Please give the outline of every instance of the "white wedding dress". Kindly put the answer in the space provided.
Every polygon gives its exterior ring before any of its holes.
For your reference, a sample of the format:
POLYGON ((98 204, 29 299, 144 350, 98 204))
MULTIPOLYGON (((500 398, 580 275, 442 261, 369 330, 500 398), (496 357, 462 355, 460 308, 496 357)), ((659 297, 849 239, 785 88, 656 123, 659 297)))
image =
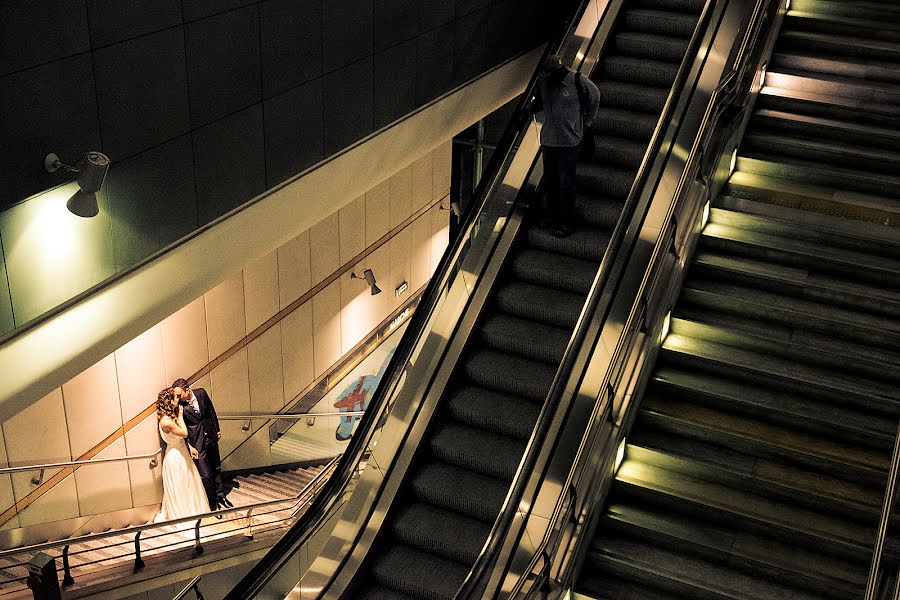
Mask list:
POLYGON ((160 434, 167 445, 164 455, 162 465, 163 496, 161 510, 153 521, 160 522, 210 512, 210 508, 205 490, 197 468, 190 455, 184 438, 163 431, 160 424, 160 434))

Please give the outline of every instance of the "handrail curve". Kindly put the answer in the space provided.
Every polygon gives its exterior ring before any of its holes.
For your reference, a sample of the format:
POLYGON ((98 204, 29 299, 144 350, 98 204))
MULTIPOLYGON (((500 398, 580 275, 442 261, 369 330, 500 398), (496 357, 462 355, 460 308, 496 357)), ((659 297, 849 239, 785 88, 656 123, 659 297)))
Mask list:
POLYGON ((10 467, 0 468, 0 475, 23 472, 36 471, 55 468, 76 467, 105 463, 148 459, 152 459, 149 468, 152 469, 156 467, 155 460, 162 452, 162 447, 154 452, 145 454, 84 460, 25 465, 10 467))

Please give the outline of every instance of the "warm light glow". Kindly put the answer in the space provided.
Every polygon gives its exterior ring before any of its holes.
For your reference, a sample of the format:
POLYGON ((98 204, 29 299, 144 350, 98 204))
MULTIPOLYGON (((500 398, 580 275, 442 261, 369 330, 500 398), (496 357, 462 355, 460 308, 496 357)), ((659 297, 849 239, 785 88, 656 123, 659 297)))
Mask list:
POLYGON ((735 149, 732 154, 730 161, 729 172, 730 174, 734 173, 736 167, 737 155, 737 149, 735 149))
POLYGON ((618 447, 616 455, 614 471, 616 473, 618 472, 625 457, 626 447, 626 440, 623 438, 618 447))
POLYGON ((664 341, 669 333, 671 324, 671 310, 666 316, 663 322, 661 333, 661 341, 664 341))
POLYGON ((710 215, 711 205, 710 201, 707 201, 703 208, 701 222, 701 230, 705 227, 709 220, 710 215))
POLYGON ((765 85, 767 66, 767 64, 764 64, 761 69, 760 71, 759 80, 759 87, 761 88, 765 85))
POLYGON ((785 11, 789 11, 791 6, 791 0, 786 0, 785 11))
POLYGON ((581 52, 577 52, 576 56, 577 60, 583 60, 585 55, 581 52))

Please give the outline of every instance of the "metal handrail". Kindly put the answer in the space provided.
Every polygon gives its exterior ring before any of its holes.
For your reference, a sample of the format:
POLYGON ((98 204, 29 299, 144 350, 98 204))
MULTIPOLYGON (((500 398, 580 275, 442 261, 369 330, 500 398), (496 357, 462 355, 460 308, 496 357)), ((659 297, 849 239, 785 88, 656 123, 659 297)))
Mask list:
POLYGON ((193 589, 195 593, 197 600, 203 600, 204 598, 202 594, 199 589, 198 585, 201 579, 200 575, 193 578, 172 600, 183 600, 189 592, 193 589))
POLYGON ((896 490, 898 475, 900 471, 900 422, 898 426, 892 457, 890 470, 883 501, 882 510, 866 587, 865 600, 875 600, 879 572, 889 525, 892 516, 893 502, 896 490))
MULTIPOLYGON (((595 317, 625 239, 656 158, 660 152, 664 136, 689 73, 712 14, 713 0, 706 1, 654 132, 607 247, 608 251, 604 256, 559 368, 556 374, 530 438, 502 510, 475 565, 454 598, 465 598, 474 594, 484 582, 482 581, 505 538, 502 534, 507 531, 518 511, 519 502, 542 448, 542 442, 553 423, 557 405, 561 401, 579 353, 585 341, 589 327, 595 317)), ((603 310, 603 321, 611 305, 610 295, 603 310)), ((632 244, 637 238, 637 230, 632 235, 632 244)))
POLYGON ((226 515, 246 512, 250 509, 254 509, 292 502, 294 507, 308 496, 309 491, 321 481, 340 458, 340 453, 326 464, 322 471, 306 484, 302 490, 293 496, 234 507, 181 518, 108 531, 26 546, 0 551, 0 558, 22 554, 31 553, 102 539, 109 537, 119 536, 191 522, 197 522, 209 518, 219 518, 226 515))
POLYGON ((277 413, 236 413, 218 416, 218 420, 276 420, 281 419, 294 420, 298 420, 309 417, 346 416, 363 416, 366 411, 347 411, 345 412, 319 412, 297 413, 287 413, 283 414, 277 413))
POLYGON ((151 459, 150 469, 156 468, 155 458, 163 452, 161 448, 154 452, 146 454, 96 459, 90 459, 74 461, 69 461, 0 468, 0 475, 14 473, 68 467, 72 466, 77 467, 86 465, 146 459, 151 459))

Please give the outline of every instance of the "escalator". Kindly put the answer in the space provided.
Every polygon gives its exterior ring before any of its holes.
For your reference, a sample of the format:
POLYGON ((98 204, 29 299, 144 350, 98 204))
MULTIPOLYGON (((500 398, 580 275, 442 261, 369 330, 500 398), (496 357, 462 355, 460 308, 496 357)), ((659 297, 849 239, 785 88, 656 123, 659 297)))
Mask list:
MULTIPOLYGON (((900 10, 893 2, 796 0, 788 12, 739 151, 735 173, 714 203, 671 317, 671 331, 661 349, 627 444, 626 451, 574 589, 585 597, 607 600, 743 599, 850 599, 863 598, 900 411, 900 190, 900 10)), ((896 560, 896 544, 889 543, 888 552, 896 560)))
POLYGON ((576 232, 562 239, 537 226, 537 219, 527 218, 504 264, 484 310, 447 386, 383 526, 349 594, 355 598, 452 598, 470 572, 497 518, 543 404, 554 379, 612 233, 695 30, 704 2, 700 0, 627 0, 619 12, 609 41, 592 76, 602 93, 592 155, 579 162, 577 174, 576 232))

